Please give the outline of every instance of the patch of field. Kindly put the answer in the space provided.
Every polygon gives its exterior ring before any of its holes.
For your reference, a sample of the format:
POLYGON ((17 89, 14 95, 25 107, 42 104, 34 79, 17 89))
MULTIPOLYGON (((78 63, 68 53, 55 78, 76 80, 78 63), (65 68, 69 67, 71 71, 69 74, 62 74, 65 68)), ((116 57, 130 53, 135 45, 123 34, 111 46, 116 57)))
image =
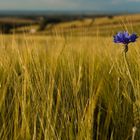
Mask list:
POLYGON ((110 18, 110 17, 97 18, 93 19, 88 18, 83 20, 79 20, 75 21, 62 23, 55 25, 49 25, 47 26, 45 31, 41 32, 41 34, 47 34, 47 35, 51 34, 55 34, 57 30, 57 34, 60 35, 69 35, 78 36, 82 35, 87 36, 95 36, 98 34, 101 36, 111 36, 119 30, 128 30, 131 32, 137 31, 138 35, 140 32, 140 16, 139 14, 135 14, 133 15, 115 16, 110 18))
POLYGON ((19 27, 15 29, 12 30, 13 33, 26 33, 36 35, 44 35, 51 36, 49 35, 65 36, 111 36, 117 32, 118 31, 127 30, 131 32, 137 31, 138 34, 140 34, 140 14, 134 14, 130 15, 114 16, 95 18, 88 18, 66 22, 54 23, 48 23, 43 31, 39 31, 39 25, 34 25, 19 27))
POLYGON ((57 35, 57 30, 55 36, 42 36, 20 35, 14 35, 10 36, 4 35, 0 35, 0 118, 0 139, 3 140, 9 139, 18 140, 27 139, 25 140, 35 139, 39 140, 43 139, 48 140, 75 140, 73 139, 82 140, 123 140, 131 139, 133 134, 132 129, 135 125, 137 128, 135 140, 139 140, 139 122, 140 118, 139 114, 140 90, 140 54, 139 41, 129 46, 129 50, 127 54, 128 68, 126 67, 122 52, 122 46, 117 45, 112 42, 112 37, 103 37, 96 35, 95 37, 83 36, 78 37, 72 36, 57 35), (129 70, 130 76, 128 73, 129 70))

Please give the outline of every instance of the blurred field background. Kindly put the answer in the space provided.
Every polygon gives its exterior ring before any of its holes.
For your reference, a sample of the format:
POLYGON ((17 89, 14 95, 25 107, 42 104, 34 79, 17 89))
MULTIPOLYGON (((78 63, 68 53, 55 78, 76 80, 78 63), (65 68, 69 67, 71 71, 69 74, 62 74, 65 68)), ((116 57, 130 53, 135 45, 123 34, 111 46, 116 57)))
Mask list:
MULTIPOLYGON (((16 28, 16 30, 12 30, 12 32, 19 33, 21 33, 26 32, 31 34, 48 35, 55 35, 57 32, 57 35, 79 36, 83 35, 84 36, 98 36, 96 35, 103 36, 110 36, 120 30, 126 30, 126 26, 129 31, 135 31, 138 33, 140 33, 140 28, 139 30, 140 24, 140 14, 132 14, 128 15, 106 15, 102 17, 95 16, 91 16, 83 18, 77 17, 78 18, 70 21, 60 22, 57 23, 55 20, 53 22, 53 18, 51 22, 47 23, 47 19, 46 21, 44 29, 40 31, 38 30, 40 25, 43 25, 40 23, 45 21, 43 20, 39 23, 41 24, 35 25, 27 26, 16 28)), ((57 17, 59 18, 63 21, 61 18, 62 17, 57 17)))
POLYGON ((131 33, 133 32, 140 33, 140 15, 129 15, 125 16, 104 17, 95 19, 87 19, 68 22, 64 22, 57 24, 48 24, 44 31, 30 32, 30 31, 39 27, 35 25, 16 28, 12 30, 12 34, 1 34, 0 37, 0 118, 0 139, 3 140, 132 140, 139 140, 140 138, 139 131, 140 133, 140 108, 140 56, 139 39, 135 44, 130 44, 128 53, 127 54, 128 68, 126 67, 123 56, 122 51, 123 46, 114 44, 113 41, 113 35, 118 31, 123 30, 127 30, 131 33), (135 134, 135 128, 138 128, 135 134))

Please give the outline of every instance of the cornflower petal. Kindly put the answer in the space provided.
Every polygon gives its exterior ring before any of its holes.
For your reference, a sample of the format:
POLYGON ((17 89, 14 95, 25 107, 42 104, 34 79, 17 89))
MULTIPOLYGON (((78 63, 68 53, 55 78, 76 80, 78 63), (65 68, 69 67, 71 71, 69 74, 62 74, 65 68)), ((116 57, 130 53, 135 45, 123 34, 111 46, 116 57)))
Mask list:
POLYGON ((136 34, 134 34, 130 35, 130 39, 129 37, 130 42, 135 42, 138 37, 136 34))

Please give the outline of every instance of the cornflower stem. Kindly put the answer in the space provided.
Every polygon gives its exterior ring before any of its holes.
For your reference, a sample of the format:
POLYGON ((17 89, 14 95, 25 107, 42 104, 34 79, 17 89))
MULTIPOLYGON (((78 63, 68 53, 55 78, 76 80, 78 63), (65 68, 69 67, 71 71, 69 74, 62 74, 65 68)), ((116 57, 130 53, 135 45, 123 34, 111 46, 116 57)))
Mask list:
MULTIPOLYGON (((128 46, 126 45, 124 49, 123 55, 124 53, 123 57, 124 55, 124 61, 128 75, 129 78, 133 89, 134 94, 133 92, 134 96, 133 94, 134 97, 134 100, 136 100, 136 94, 133 80, 131 76, 131 75, 128 63, 127 56, 126 55, 128 50, 128 46)), ((137 127, 135 126, 133 126, 132 131, 132 140, 135 140, 135 138, 137 127)), ((133 99, 130 100, 133 102, 133 99)), ((134 114, 134 109, 133 112, 134 114)), ((135 123, 135 121, 133 122, 135 123)), ((135 102, 134 103, 135 105, 135 102)), ((136 125, 137 124, 135 124, 135 125, 136 125)))
POLYGON ((125 45, 124 52, 123 51, 124 56, 123 54, 124 58, 124 62, 126 67, 127 73, 131 83, 134 93, 134 94, 134 98, 136 94, 135 93, 136 93, 135 90, 133 79, 132 79, 129 67, 128 62, 126 55, 128 50, 128 45, 125 45))

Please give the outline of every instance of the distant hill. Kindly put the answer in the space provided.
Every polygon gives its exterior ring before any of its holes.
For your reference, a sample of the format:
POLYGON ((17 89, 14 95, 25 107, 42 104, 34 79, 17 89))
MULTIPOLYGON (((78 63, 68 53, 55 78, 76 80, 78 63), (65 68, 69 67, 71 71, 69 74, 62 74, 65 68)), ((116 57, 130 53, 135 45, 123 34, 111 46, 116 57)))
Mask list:
POLYGON ((30 15, 35 16, 40 16, 45 15, 43 16, 54 15, 105 15, 112 14, 110 15, 126 14, 126 12, 118 12, 112 11, 114 12, 108 11, 109 12, 101 11, 49 11, 45 10, 31 11, 11 10, 12 11, 6 10, 0 10, 0 16, 32 16, 30 15))

